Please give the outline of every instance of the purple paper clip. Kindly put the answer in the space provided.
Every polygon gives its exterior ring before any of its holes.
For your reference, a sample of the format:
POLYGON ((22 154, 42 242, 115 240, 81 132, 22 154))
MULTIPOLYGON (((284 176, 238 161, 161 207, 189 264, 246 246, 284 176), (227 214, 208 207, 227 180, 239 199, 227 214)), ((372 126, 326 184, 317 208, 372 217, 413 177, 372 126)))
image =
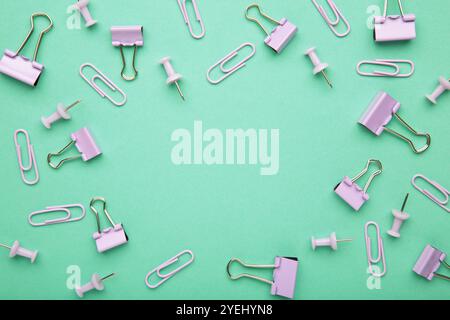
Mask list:
POLYGON ((375 277, 382 277, 386 274, 387 270, 386 265, 386 260, 384 250, 383 241, 381 235, 379 225, 373 221, 369 221, 365 224, 364 229, 365 241, 366 251, 368 263, 368 272, 375 277), (369 235, 369 226, 374 226, 376 232, 377 254, 377 258, 373 258, 372 252, 372 248, 371 239, 369 235), (375 264, 381 263, 382 267, 382 271, 377 271, 377 269, 381 269, 379 267, 373 268, 375 264))
POLYGON ((139 46, 144 46, 143 33, 143 26, 137 25, 135 26, 115 26, 111 27, 112 41, 112 45, 120 48, 120 50, 123 66, 121 71, 121 75, 124 80, 129 81, 134 80, 138 73, 135 67, 135 60, 137 48, 139 46), (124 74, 126 67, 125 56, 124 58, 123 48, 124 46, 128 47, 132 46, 134 47, 132 64, 132 68, 135 73, 131 76, 127 76, 124 74))
POLYGON ((353 178, 351 179, 346 175, 341 182, 334 188, 335 193, 340 197, 356 211, 358 211, 361 207, 369 198, 367 191, 373 179, 378 175, 382 173, 383 168, 381 163, 379 160, 369 159, 364 169, 353 178), (357 180, 367 173, 369 167, 372 162, 378 166, 378 170, 374 171, 369 177, 363 189, 356 183, 357 180))
POLYGON ((128 242, 128 237, 123 228, 123 225, 114 223, 106 208, 106 202, 104 198, 100 197, 96 197, 91 200, 90 205, 91 210, 95 214, 96 218, 97 226, 97 231, 93 234, 93 238, 96 242, 97 252, 101 253, 126 243, 128 242), (112 227, 105 228, 103 231, 101 229, 99 215, 97 210, 94 208, 94 203, 98 201, 103 203, 103 211, 106 217, 110 223, 112 227))
POLYGON ((325 12, 325 11, 321 5, 320 7, 316 1, 317 0, 311 0, 333 33, 338 37, 344 37, 348 35, 350 33, 351 29, 350 25, 347 20, 336 5, 333 0, 327 0, 327 2, 331 10, 335 16, 336 17, 334 21, 331 20, 325 12), (341 22, 341 18, 346 27, 346 29, 343 33, 338 32, 336 28, 339 23, 341 22))
POLYGON ((33 146, 32 145, 28 133, 25 129, 19 129, 14 132, 14 140, 18 162, 22 180, 26 185, 32 185, 36 184, 39 180, 39 173, 37 165, 33 146), (25 136, 26 144, 26 148, 28 156, 28 166, 23 164, 21 147, 18 142, 18 136, 20 132, 25 136), (30 171, 34 171, 35 178, 33 180, 29 180, 25 175, 25 173, 30 171))
POLYGON ((81 14, 85 20, 86 23, 85 24, 86 27, 91 27, 91 26, 96 24, 98 22, 97 21, 93 19, 88 8, 88 3, 89 5, 90 0, 80 0, 75 3, 74 6, 81 14))
POLYGON ((361 117, 358 123, 362 125, 378 136, 385 130, 390 133, 407 142, 411 147, 414 153, 418 154, 427 150, 431 142, 431 136, 427 133, 422 133, 415 130, 400 117, 397 113, 401 104, 385 92, 382 91, 377 94, 361 117), (426 143, 422 148, 417 149, 411 140, 407 138, 403 135, 385 126, 392 120, 393 115, 396 119, 412 133, 417 136, 424 136, 426 139, 426 143))
POLYGON ((81 204, 69 204, 67 205, 49 206, 45 208, 47 209, 32 212, 28 217, 28 220, 31 225, 36 227, 62 223, 73 222, 81 220, 85 217, 85 207, 81 204), (33 217, 47 213, 53 213, 55 212, 64 212, 65 216, 58 218, 46 220, 43 222, 34 222, 33 217), (77 217, 73 218, 70 208, 74 208, 76 207, 81 210, 81 215, 77 217))
POLYGON ((448 190, 438 183, 428 178, 421 174, 417 174, 412 178, 411 182, 415 188, 446 211, 450 213, 450 209, 447 205, 449 201, 450 192, 448 190), (426 189, 419 187, 419 185, 415 182, 418 178, 422 179, 432 186, 435 189, 441 192, 443 196, 443 200, 440 199, 434 195, 429 191, 426 189))
POLYGON ((280 53, 294 36, 298 30, 297 27, 290 22, 285 18, 283 18, 279 21, 262 12, 258 4, 253 4, 247 7, 245 16, 249 20, 254 22, 258 24, 261 28, 267 35, 266 39, 264 41, 266 44, 278 53, 280 53), (262 17, 278 25, 271 31, 270 35, 264 26, 255 18, 250 17, 248 14, 249 10, 253 7, 257 9, 262 17))
POLYGON ((405 60, 383 59, 376 59, 374 60, 365 60, 361 61, 357 64, 356 69, 357 73, 362 76, 380 77, 384 77, 405 78, 410 77, 414 72, 415 67, 414 63, 410 60, 405 60), (372 72, 365 72, 361 70, 363 65, 379 65, 392 68, 394 70, 390 72, 375 70, 372 72), (400 73, 400 64, 404 64, 409 66, 409 72, 400 73))
POLYGON ((191 0, 192 6, 194 11, 195 17, 198 22, 200 26, 201 30, 199 34, 194 33, 191 22, 189 16, 187 12, 186 3, 187 0, 177 0, 180 9, 186 24, 192 37, 195 39, 200 39, 204 37, 205 33, 205 27, 196 2, 195 0, 191 0))
POLYGON ((430 281, 435 277, 450 281, 450 277, 435 272, 439 269, 441 263, 450 270, 450 265, 445 262, 446 257, 445 253, 435 248, 430 245, 427 245, 420 256, 415 265, 413 269, 414 272, 430 281))
POLYGON ((44 66, 36 61, 37 56, 43 35, 49 31, 53 26, 52 20, 46 13, 39 12, 31 14, 31 27, 25 39, 15 53, 13 51, 6 49, 2 58, 0 61, 0 72, 22 82, 34 87, 38 84, 39 79, 44 68, 44 66), (40 34, 37 43, 32 60, 24 56, 19 55, 19 54, 26 44, 34 30, 34 18, 38 16, 46 17, 50 23, 40 34))
POLYGON ((294 296, 298 266, 298 259, 294 257, 282 257, 276 256, 274 265, 263 265, 247 264, 236 258, 232 258, 227 265, 227 274, 231 280, 236 280, 245 277, 261 281, 271 285, 271 294, 289 298, 293 298, 294 296), (237 262, 243 266, 250 268, 269 268, 274 269, 273 274, 273 280, 269 280, 260 277, 245 273, 233 276, 230 271, 230 267, 233 262, 237 262))
POLYGON ((383 16, 374 16, 374 38, 376 42, 396 41, 407 40, 411 40, 416 38, 415 19, 415 14, 404 14, 401 2, 401 0, 398 0, 398 3, 401 15, 391 15, 387 16, 387 12, 388 0, 384 0, 384 11, 383 16))
POLYGON ((64 148, 59 151, 55 153, 49 153, 47 157, 47 161, 50 166, 55 169, 59 168, 67 161, 74 160, 80 158, 84 161, 88 161, 98 156, 102 153, 95 141, 92 137, 88 129, 85 127, 71 134, 71 140, 64 148), (66 158, 62 160, 56 165, 51 162, 52 157, 59 156, 74 144, 80 154, 78 155, 66 158))

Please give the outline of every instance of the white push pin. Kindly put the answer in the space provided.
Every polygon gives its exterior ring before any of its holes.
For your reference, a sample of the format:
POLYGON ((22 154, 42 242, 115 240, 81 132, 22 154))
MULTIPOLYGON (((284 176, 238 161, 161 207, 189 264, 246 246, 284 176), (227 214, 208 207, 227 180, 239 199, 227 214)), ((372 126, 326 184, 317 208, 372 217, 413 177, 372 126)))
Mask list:
POLYGON ((334 232, 333 231, 329 237, 316 239, 313 237, 311 237, 311 241, 313 250, 315 250, 317 246, 318 247, 323 246, 328 246, 332 248, 333 250, 337 250, 337 244, 340 242, 349 242, 353 240, 351 239, 345 239, 337 240, 336 237, 336 233, 334 232))
POLYGON ((82 100, 77 100, 77 101, 67 107, 66 107, 61 103, 58 104, 55 112, 48 117, 44 117, 44 116, 41 117, 41 121, 46 128, 50 129, 52 124, 62 118, 66 120, 72 119, 69 113, 68 112, 71 108, 78 104, 82 100))
POLYGON ((74 6, 81 14, 85 20, 86 21, 85 26, 88 27, 89 27, 97 23, 97 21, 95 20, 93 20, 88 8, 88 3, 89 5, 90 0, 81 0, 74 4, 74 6))
POLYGON ((326 74, 325 69, 329 67, 327 63, 322 63, 318 57, 316 52, 315 51, 316 47, 313 47, 308 49, 305 53, 310 59, 313 65, 314 65, 313 74, 315 75, 320 72, 321 72, 331 89, 333 87, 331 83, 326 74))
POLYGON ((81 298, 83 298, 84 294, 89 291, 95 289, 99 291, 103 291, 104 289, 103 281, 108 278, 116 274, 112 273, 102 278, 97 274, 93 274, 90 282, 80 287, 76 287, 75 290, 76 294, 81 298))
POLYGON ((164 67, 165 70, 168 77, 166 81, 168 85, 175 83, 175 84, 180 95, 183 100, 185 100, 185 98, 182 92, 178 83, 178 82, 182 77, 183 76, 177 73, 176 73, 170 61, 170 57, 163 57, 160 62, 164 67))
POLYGON ((0 246, 11 250, 10 251, 9 257, 12 258, 18 255, 29 259, 33 264, 36 259, 38 254, 37 250, 34 251, 21 247, 19 241, 16 240, 11 247, 0 243, 0 246))
POLYGON ((445 78, 441 76, 439 79, 440 84, 435 90, 432 94, 425 96, 434 104, 438 103, 436 102, 437 98, 445 92, 445 91, 450 90, 450 80, 445 78))
POLYGON ((404 200, 400 211, 394 209, 392 212, 394 219, 393 224, 390 230, 386 231, 391 236, 396 238, 400 238, 400 234, 399 232, 402 225, 405 220, 409 219, 409 214, 403 211, 404 209, 409 196, 408 192, 404 200))

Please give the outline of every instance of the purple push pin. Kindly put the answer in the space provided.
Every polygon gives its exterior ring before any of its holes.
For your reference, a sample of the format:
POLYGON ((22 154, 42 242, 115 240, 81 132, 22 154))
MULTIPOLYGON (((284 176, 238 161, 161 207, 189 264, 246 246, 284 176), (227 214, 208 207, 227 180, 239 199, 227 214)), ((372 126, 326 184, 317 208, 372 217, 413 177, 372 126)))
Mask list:
POLYGON ((91 27, 91 26, 96 24, 97 22, 98 21, 94 20, 93 19, 88 8, 88 3, 89 5, 90 0, 79 0, 78 2, 74 4, 74 6, 81 14, 85 20, 86 23, 85 24, 86 27, 91 27))
POLYGON ((391 15, 387 16, 387 10, 388 0, 385 0, 384 5, 384 11, 383 16, 374 16, 374 38, 376 42, 397 41, 408 40, 416 39, 415 14, 404 14, 401 2, 401 0, 398 0, 398 3, 401 15, 391 15))
POLYGON ((115 275, 115 273, 112 273, 104 277, 102 277, 97 274, 93 274, 90 282, 82 286, 77 286, 75 289, 76 294, 81 298, 83 298, 85 293, 95 289, 98 291, 103 291, 104 289, 103 281, 115 275))
POLYGON ((315 237, 311 237, 312 250, 316 251, 314 250, 318 247, 322 247, 327 246, 331 248, 335 251, 336 251, 338 247, 338 243, 343 242, 350 242, 353 240, 351 239, 337 239, 336 234, 335 232, 332 232, 329 237, 320 238, 316 239, 315 237))
POLYGON ((443 94, 446 91, 450 90, 450 80, 445 78, 441 76, 439 79, 439 82, 440 84, 431 95, 426 95, 426 98, 434 104, 438 103, 436 102, 437 98, 443 94))
POLYGON ((71 117, 68 111, 79 103, 81 102, 81 100, 77 100, 77 101, 66 107, 61 103, 58 104, 55 112, 49 116, 47 117, 42 116, 41 119, 42 124, 48 129, 50 129, 52 124, 57 121, 61 119, 67 120, 71 119, 71 117))
POLYGON ((413 269, 414 272, 428 280, 432 280, 434 276, 435 277, 450 281, 450 277, 435 272, 440 268, 441 262, 446 267, 450 269, 450 265, 445 262, 446 254, 428 244, 423 251, 421 255, 417 261, 413 269))
POLYGON ((34 251, 21 247, 19 241, 15 240, 12 246, 8 246, 0 243, 0 246, 9 249, 10 251, 9 257, 12 258, 17 256, 21 256, 30 259, 30 260, 32 264, 36 260, 38 253, 37 249, 34 251))
POLYGON ((407 201, 409 197, 409 192, 405 197, 401 208, 400 211, 394 209, 392 212, 394 219, 393 224, 390 230, 386 232, 391 236, 396 238, 400 238, 400 229, 404 221, 406 221, 411 216, 407 213, 403 211, 406 205, 407 201))

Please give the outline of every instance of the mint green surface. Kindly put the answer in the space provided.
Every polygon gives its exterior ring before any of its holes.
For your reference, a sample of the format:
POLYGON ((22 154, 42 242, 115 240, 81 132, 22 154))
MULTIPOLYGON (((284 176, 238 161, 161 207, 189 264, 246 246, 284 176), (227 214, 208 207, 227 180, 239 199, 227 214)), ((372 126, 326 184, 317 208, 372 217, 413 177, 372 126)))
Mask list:
MULTIPOLYGON (((275 54, 263 43, 264 33, 254 24, 244 19, 244 10, 251 1, 197 1, 206 26, 206 36, 201 40, 191 39, 176 1, 91 1, 89 8, 98 25, 90 29, 71 30, 66 27, 68 1, 1 1, 0 48, 17 49, 29 29, 29 15, 42 10, 53 18, 55 27, 44 38, 37 60, 46 66, 38 87, 32 88, 0 75, 1 199, 0 242, 8 244, 18 238, 24 247, 40 249, 40 254, 34 266, 23 258, 9 259, 7 250, 0 248, 0 299, 77 299, 74 292, 66 288, 67 266, 79 265, 83 284, 96 272, 105 275, 113 271, 118 274, 105 282, 106 291, 88 294, 91 299, 279 299, 270 295, 270 285, 246 279, 229 281, 224 268, 232 256, 250 263, 272 264, 275 255, 299 257, 296 299, 449 299, 450 284, 437 278, 430 282, 413 273, 412 268, 425 245, 429 243, 450 254, 448 235, 450 215, 412 188, 410 178, 420 172, 450 188, 449 151, 450 93, 444 93, 435 107, 423 97, 434 90, 439 76, 449 76, 449 2, 445 0, 404 1, 404 12, 417 14, 417 40, 388 44, 375 44, 366 23, 370 15, 366 10, 371 5, 382 6, 383 0, 360 1, 336 0, 337 4, 350 22, 353 31, 342 40, 333 35, 309 0, 265 0, 262 9, 277 20, 286 17, 299 27, 298 34, 280 55, 275 54), (202 120, 204 128, 280 129, 280 170, 276 176, 260 176, 258 165, 207 165, 175 166, 171 160, 171 133, 178 128, 193 130, 194 120, 202 120), (400 115, 416 129, 431 133, 431 148, 421 155, 414 154, 407 144, 386 133, 376 137, 356 122, 378 90, 385 90, 402 103, 400 115), (346 175, 353 176, 361 170, 369 158, 380 159, 385 167, 382 175, 376 177, 369 190, 370 199, 357 214, 333 193, 333 187, 346 175), (95 218, 88 208, 92 196, 105 196, 113 220, 123 223, 130 238, 129 243, 104 254, 97 254, 92 234, 96 229, 95 218), (110 25, 140 24, 144 26, 145 46, 138 49, 136 64, 139 74, 137 81, 127 83, 120 78, 121 63, 119 50, 111 45, 110 25), (91 162, 73 161, 54 171, 46 163, 46 153, 57 151, 69 142, 69 134, 87 125, 104 153, 91 162), (378 222, 383 233, 388 269, 379 290, 368 290, 363 225, 370 220, 378 222), (257 48, 256 54, 247 66, 218 86, 212 86, 205 80, 205 71, 215 62, 243 42, 253 42, 257 48), (412 59, 416 64, 415 74, 410 79, 364 78, 356 75, 355 66, 359 60, 376 58, 412 59), (81 202, 87 207, 86 218, 80 222, 35 228, 28 224, 26 215, 45 206, 81 202), (83 62, 92 62, 129 95, 125 107, 117 108, 94 92, 77 74, 83 62), (36 154, 42 180, 35 186, 26 186, 20 179, 12 133, 19 128, 28 129, 36 154), (190 249, 197 255, 194 263, 156 290, 149 290, 144 283, 146 273, 184 249, 190 249), (68 104, 80 98, 83 103, 71 110, 72 120, 58 123, 50 130, 43 128, 39 117, 53 113, 58 102, 68 104), (393 239, 386 234, 392 223, 391 209, 399 209, 406 192, 411 193, 406 209, 412 216, 401 229, 401 239, 393 239), (166 75, 158 60, 170 54, 175 69, 185 76, 180 83, 187 100, 183 103, 175 88, 165 85, 166 75), (335 230, 339 238, 353 238, 353 243, 340 244, 337 252, 322 248, 314 252, 310 245, 310 236, 325 236, 335 230), (316 46, 319 57, 331 66, 326 70, 335 88, 330 89, 320 75, 312 76, 312 64, 302 53, 311 46, 316 46)), ((33 53, 37 31, 23 52, 29 57, 33 53)), ((271 270, 256 270, 257 274, 271 278, 271 270)), ((397 14, 396 1, 391 1, 390 13, 397 14)), ((43 19, 37 23, 37 30, 47 22, 43 19)))

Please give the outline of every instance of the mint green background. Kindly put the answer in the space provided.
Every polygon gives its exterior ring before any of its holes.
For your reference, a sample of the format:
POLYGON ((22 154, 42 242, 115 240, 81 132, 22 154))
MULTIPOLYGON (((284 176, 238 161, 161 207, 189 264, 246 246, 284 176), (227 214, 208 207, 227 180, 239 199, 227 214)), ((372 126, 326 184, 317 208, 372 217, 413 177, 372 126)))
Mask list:
MULTIPOLYGON (((224 269, 230 257, 239 257, 250 263, 271 264, 276 255, 299 256, 296 299, 449 299, 450 285, 439 279, 429 282, 410 271, 427 242, 450 254, 448 235, 450 215, 412 188, 410 178, 419 171, 449 188, 450 93, 444 94, 434 107, 423 96, 434 90, 440 75, 449 76, 449 1, 404 1, 404 10, 417 15, 417 39, 410 42, 376 45, 366 24, 368 5, 382 5, 382 0, 360 1, 337 0, 337 4, 351 23, 352 33, 341 40, 332 34, 309 0, 264 0, 263 9, 276 19, 285 16, 299 27, 299 33, 282 54, 277 55, 264 45, 264 33, 242 17, 249 0, 197 1, 208 32, 199 42, 191 38, 184 23, 176 1, 92 1, 89 8, 98 25, 90 29, 70 30, 66 27, 68 1, 1 1, 0 48, 16 50, 28 30, 30 13, 37 11, 47 12, 54 20, 55 27, 44 37, 38 59, 46 68, 38 87, 33 89, 4 76, 0 77, 1 214, 0 242, 9 243, 18 238, 25 247, 41 249, 35 266, 24 259, 8 259, 6 250, 0 250, 0 298, 76 299, 76 295, 66 288, 66 267, 78 264, 82 271, 82 283, 88 281, 91 274, 116 272, 117 276, 107 281, 105 292, 87 295, 93 299, 273 299, 268 285, 250 280, 229 281, 224 269), (170 160, 172 131, 178 128, 192 129, 194 120, 202 120, 205 128, 280 128, 280 170, 277 176, 259 176, 259 166, 175 166, 170 160), (91 211, 81 222, 37 228, 28 225, 27 215, 48 205, 81 202, 87 207, 92 196, 104 196, 115 221, 123 222, 130 239, 129 244, 99 255, 91 236, 97 227, 91 211), (357 123, 358 118, 378 90, 385 90, 402 103, 400 114, 415 128, 432 133, 432 146, 424 154, 415 155, 406 144, 386 133, 377 138, 357 123), (354 176, 371 156, 381 160, 385 169, 369 189, 370 199, 358 214, 333 193, 333 187, 346 175, 354 176), (136 65, 140 72, 137 81, 126 83, 119 76, 121 64, 119 50, 111 46, 110 25, 142 24, 145 28, 145 46, 138 50, 136 65), (84 126, 90 128, 103 152, 102 156, 88 163, 74 161, 55 171, 46 164, 46 154, 64 147, 71 133, 84 126), (363 228, 367 220, 375 220, 381 225, 389 272, 381 279, 382 290, 368 290, 363 228), (246 40, 255 43, 258 52, 247 66, 218 86, 212 86, 204 79, 207 68, 246 40), (374 58, 411 58, 416 64, 416 73, 409 79, 363 78, 354 73, 357 61, 374 58), (128 104, 117 109, 91 89, 78 75, 79 65, 92 61, 128 94, 128 104), (42 180, 35 186, 27 186, 20 180, 12 133, 20 127, 29 130, 42 180), (143 280, 147 272, 186 248, 192 249, 197 258, 191 266, 156 290, 147 289, 143 280), (79 98, 84 101, 71 112, 73 119, 46 130, 40 122, 40 116, 52 113, 58 102, 70 103, 79 98), (406 209, 412 217, 403 227, 401 239, 392 239, 385 234, 392 222, 391 210, 400 206, 406 192, 412 192, 406 209), (187 99, 183 104, 174 87, 165 86, 166 75, 158 62, 164 55, 171 55, 176 70, 186 76, 180 83, 187 99), (311 63, 302 53, 314 44, 320 58, 331 65, 327 71, 336 88, 330 90, 320 75, 313 77, 311 63), (324 236, 332 232, 355 241, 340 246, 337 252, 325 249, 312 252, 309 236, 324 236)), ((37 32, 23 53, 32 56, 37 32)), ((397 12, 396 3, 391 1, 390 13, 397 12)), ((271 278, 271 271, 262 270, 259 274, 271 278)))

